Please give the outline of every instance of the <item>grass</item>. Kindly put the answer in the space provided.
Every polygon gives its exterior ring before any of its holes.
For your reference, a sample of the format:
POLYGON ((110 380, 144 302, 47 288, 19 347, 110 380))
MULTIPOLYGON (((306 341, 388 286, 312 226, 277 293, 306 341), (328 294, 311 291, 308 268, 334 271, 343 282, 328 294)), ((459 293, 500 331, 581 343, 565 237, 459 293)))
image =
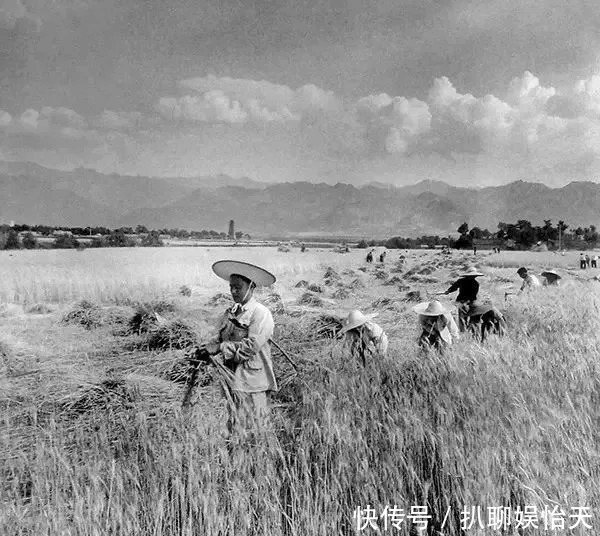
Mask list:
MULTIPOLYGON (((599 287, 575 279, 558 288, 546 288, 531 296, 517 296, 506 302, 494 277, 512 277, 508 268, 496 268, 483 261, 482 291, 504 309, 510 327, 507 338, 491 337, 484 346, 465 336, 443 356, 417 352, 415 319, 403 295, 378 278, 372 267, 362 276, 366 284, 338 302, 338 316, 324 309, 276 314, 277 340, 298 360, 299 375, 289 376, 289 366, 273 351, 276 374, 291 379, 275 397, 271 436, 261 441, 250 440, 227 449, 222 437, 225 410, 217 383, 208 383, 199 391, 191 420, 179 413, 182 384, 168 380, 170 368, 182 358, 172 347, 164 351, 125 350, 135 337, 115 333, 109 324, 90 329, 61 323, 64 313, 6 317, 0 332, 3 354, 11 370, 0 369, 2 483, 0 487, 0 534, 229 535, 344 535, 356 533, 353 510, 370 505, 380 513, 386 505, 427 505, 433 518, 428 534, 461 535, 460 513, 463 506, 533 506, 592 507, 594 529, 579 534, 597 534, 600 499, 600 402, 599 287), (393 298, 394 307, 380 308, 377 320, 390 335, 390 354, 385 360, 375 360, 366 368, 346 357, 334 339, 313 336, 320 326, 334 325, 352 307, 366 311, 393 298), (452 512, 443 531, 440 525, 449 507, 452 512), (14 375, 37 368, 41 372, 27 376, 14 375)), ((177 292, 183 281, 175 282, 170 299, 178 303, 169 313, 169 320, 200 321, 198 332, 218 315, 223 305, 209 306, 207 297, 180 297, 177 292)), ((306 291, 293 285, 299 278, 320 282, 326 270, 310 264, 289 269, 279 290, 286 303, 292 303, 306 291)), ((432 255, 406 259, 408 264, 434 264, 432 255)), ((444 290, 443 284, 424 286, 416 281, 414 291, 444 290)), ((530 253, 528 264, 538 267, 546 260, 530 253)), ((346 267, 359 265, 359 257, 345 256, 346 267)), ((328 300, 339 288, 325 287, 324 294, 328 300)), ((340 278, 348 285, 355 276, 349 272, 340 278)), ((143 301, 152 302, 156 295, 146 294, 143 301)), ((211 287, 212 296, 223 287, 211 287)), ((445 267, 432 273, 443 276, 445 267)))

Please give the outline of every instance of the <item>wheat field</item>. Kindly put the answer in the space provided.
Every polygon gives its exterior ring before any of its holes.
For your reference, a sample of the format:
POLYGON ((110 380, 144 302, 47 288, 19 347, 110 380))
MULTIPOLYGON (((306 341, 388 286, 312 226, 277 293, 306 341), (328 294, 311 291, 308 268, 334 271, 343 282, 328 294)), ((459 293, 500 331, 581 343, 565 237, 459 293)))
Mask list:
POLYGON ((0 259, 0 357, 1 450, 0 525, 1 535, 321 535, 376 534, 373 528, 362 530, 354 512, 368 507, 379 514, 394 505, 407 511, 422 505, 431 517, 424 532, 407 518, 395 527, 385 527, 386 517, 377 517, 380 534, 522 534, 515 520, 503 532, 485 523, 468 526, 465 511, 502 507, 540 513, 536 527, 526 528, 524 534, 598 534, 600 498, 600 315, 600 283, 591 279, 597 270, 578 270, 576 251, 560 257, 551 253, 502 252, 498 255, 454 252, 449 259, 435 252, 390 251, 384 265, 363 263, 364 250, 341 255, 329 250, 283 253, 272 249, 164 248, 156 249, 2 252, 0 259), (274 349, 274 365, 282 387, 274 396, 270 434, 227 447, 223 437, 226 409, 215 372, 204 371, 189 419, 179 411, 184 388, 180 374, 186 341, 206 337, 227 302, 227 284, 211 274, 210 264, 220 258, 234 258, 264 265, 279 277, 274 289, 258 296, 274 310, 277 340, 299 364, 297 375, 274 349), (446 354, 422 353, 416 348, 417 327, 408 292, 419 292, 422 300, 444 290, 466 264, 476 264, 483 272, 480 295, 493 301, 506 315, 509 334, 480 342, 464 335, 446 354), (363 366, 345 356, 341 345, 323 331, 332 317, 340 319, 353 308, 380 314, 376 320, 390 336, 389 355, 363 366), (563 275, 562 285, 504 299, 508 288, 521 285, 515 269, 522 264, 537 272, 555 266, 563 275), (145 332, 142 312, 155 308, 175 327, 164 343, 151 328, 145 332), (564 530, 545 529, 540 512, 556 506, 566 514, 564 530), (587 507, 592 516, 571 530, 570 512, 587 507))

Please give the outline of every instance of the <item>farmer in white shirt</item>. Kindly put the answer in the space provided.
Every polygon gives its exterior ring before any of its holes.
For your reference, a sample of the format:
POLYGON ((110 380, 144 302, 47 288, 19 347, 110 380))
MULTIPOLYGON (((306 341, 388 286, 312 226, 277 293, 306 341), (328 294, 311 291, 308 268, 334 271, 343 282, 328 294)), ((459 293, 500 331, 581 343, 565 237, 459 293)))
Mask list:
POLYGON ((343 327, 339 333, 340 337, 345 335, 345 342, 350 345, 352 355, 360 358, 365 367, 367 354, 373 355, 377 353, 383 356, 386 356, 388 345, 388 338, 383 329, 371 320, 377 316, 377 313, 365 315, 358 310, 352 310, 346 319, 343 327))
POLYGON ((519 276, 523 279, 523 282, 519 292, 522 292, 526 290, 531 290, 542 286, 538 278, 532 274, 529 274, 527 269, 524 267, 520 267, 517 272, 519 276))
POLYGON ((420 347, 426 349, 433 348, 441 350, 450 345, 459 338, 459 329, 448 309, 442 305, 438 300, 420 303, 412 309, 418 314, 418 320, 421 331, 418 342, 420 347))
POLYGON ((269 341, 273 334, 274 324, 271 312, 263 305, 257 302, 253 295, 256 286, 270 286, 276 281, 275 276, 263 269, 248 263, 226 260, 214 263, 212 267, 217 276, 229 282, 231 294, 235 304, 224 313, 218 325, 218 335, 203 347, 212 355, 221 354, 224 365, 230 369, 233 374, 227 394, 231 395, 228 428, 231 434, 234 428, 249 429, 262 426, 268 410, 268 393, 278 390, 272 363, 269 341))

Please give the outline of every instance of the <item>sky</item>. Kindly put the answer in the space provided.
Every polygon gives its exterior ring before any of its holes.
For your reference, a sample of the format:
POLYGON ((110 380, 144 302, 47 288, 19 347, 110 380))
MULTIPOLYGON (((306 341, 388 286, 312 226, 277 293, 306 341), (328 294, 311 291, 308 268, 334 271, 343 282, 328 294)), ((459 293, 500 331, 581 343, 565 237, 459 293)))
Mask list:
POLYGON ((272 182, 293 181, 365 183, 377 181, 403 185, 430 178, 462 186, 486 186, 527 179, 558 187, 574 180, 598 180, 600 171, 600 2, 589 0, 209 0, 0 0, 0 159, 33 162, 56 169, 93 168, 105 173, 157 176, 201 176, 221 173, 272 182))

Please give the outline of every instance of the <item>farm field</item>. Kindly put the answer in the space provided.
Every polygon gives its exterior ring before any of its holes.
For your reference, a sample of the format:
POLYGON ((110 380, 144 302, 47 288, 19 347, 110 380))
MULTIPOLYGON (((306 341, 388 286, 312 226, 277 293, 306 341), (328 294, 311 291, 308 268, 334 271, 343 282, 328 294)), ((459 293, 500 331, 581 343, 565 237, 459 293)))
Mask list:
MULTIPOLYGON (((433 251, 389 250, 385 265, 364 263, 365 249, 340 254, 328 249, 280 252, 273 248, 168 248, 152 248, 0 252, 0 391, 1 425, 0 534, 31 535, 342 535, 358 533, 354 511, 369 506, 381 514, 386 506, 427 506, 431 518, 425 534, 462 535, 461 511, 476 507, 543 508, 558 505, 566 514, 564 534, 600 534, 600 282, 592 279, 600 270, 578 270, 578 251, 559 256, 550 252, 454 253, 448 257, 433 251), (274 348, 273 359, 281 390, 273 396, 272 434, 267 441, 246 443, 227 450, 223 437, 226 408, 215 373, 204 369, 191 418, 185 420, 180 411, 186 371, 184 349, 207 335, 229 301, 227 284, 211 273, 211 264, 222 257, 261 264, 279 277, 274 287, 257 295, 274 313, 277 340, 300 366, 297 375, 274 348), (482 269, 480 296, 495 303, 506 314, 509 335, 481 343, 465 335, 444 355, 419 353, 414 304, 446 289, 466 264, 482 269), (390 336, 389 357, 365 367, 348 359, 330 333, 353 308, 379 315, 376 320, 390 336), (534 273, 553 267, 563 275, 560 287, 543 288, 530 295, 504 297, 509 287, 520 288, 516 269, 523 264, 534 273), (571 507, 590 507, 592 528, 569 529, 571 507), (164 327, 153 324, 153 311, 168 319, 164 327)), ((382 533, 409 534, 409 521, 386 531, 380 518, 382 533)), ((476 522, 467 534, 501 534, 476 522)), ((541 516, 538 528, 527 529, 526 534, 546 534, 541 516)), ((514 522, 504 534, 518 534, 514 522)), ((454 294, 440 301, 451 305, 454 294)))

